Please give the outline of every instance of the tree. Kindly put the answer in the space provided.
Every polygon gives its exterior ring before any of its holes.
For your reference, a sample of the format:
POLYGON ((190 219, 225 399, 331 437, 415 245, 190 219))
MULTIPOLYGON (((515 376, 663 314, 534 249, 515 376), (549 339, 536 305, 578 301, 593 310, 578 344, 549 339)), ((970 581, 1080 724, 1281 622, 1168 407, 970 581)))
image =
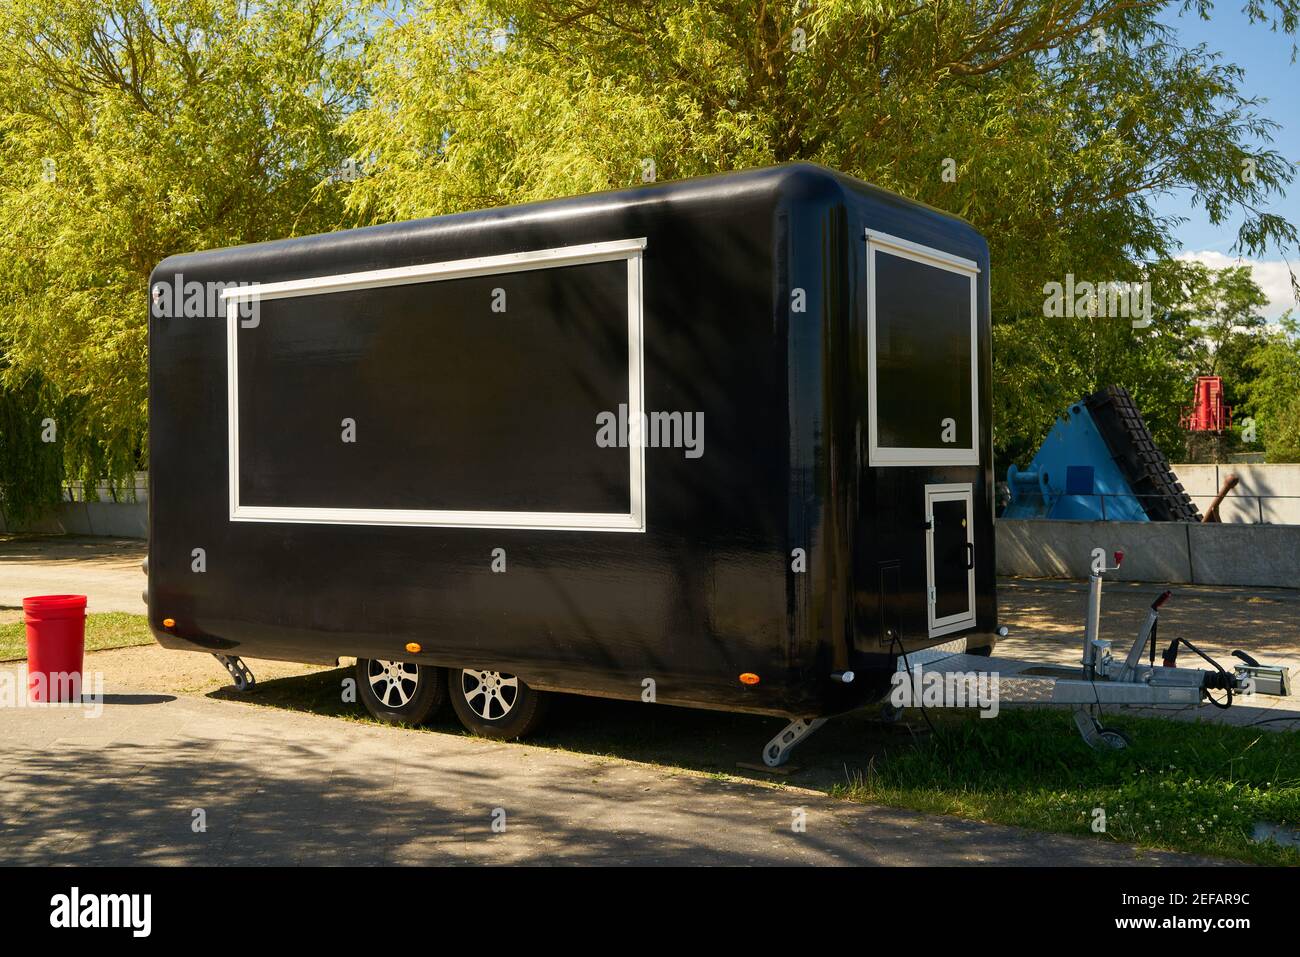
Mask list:
POLYGON ((1002 463, 1028 464, 1057 416, 1076 400, 1108 385, 1122 385, 1132 394, 1158 446, 1170 452, 1181 451, 1184 437, 1179 420, 1204 353, 1195 324, 1199 314, 1191 303, 1203 296, 1202 289, 1213 280, 1210 271, 1198 263, 1164 260, 1148 268, 1142 279, 1150 284, 1150 299, 1154 304, 1149 326, 1134 329, 1132 318, 1105 316, 1054 316, 1026 313, 994 326, 995 378, 994 382, 1002 463))
MULTIPOLYGON (((1187 328, 1177 323, 1150 332, 1089 321, 1043 322, 1044 284, 1070 275, 1097 281, 1137 281, 1170 252, 1177 222, 1156 215, 1152 200, 1164 191, 1183 189, 1219 224, 1239 216, 1237 246, 1248 253, 1297 242, 1295 226, 1259 209, 1294 177, 1294 168, 1274 150, 1252 148, 1274 129, 1255 101, 1238 93, 1243 71, 1203 48, 1185 49, 1155 17, 1165 4, 1153 2, 978 0, 776 3, 718 0, 633 3, 604 0, 418 0, 378 33, 367 65, 370 101, 345 123, 372 172, 349 193, 349 207, 363 220, 399 219, 638 184, 650 160, 659 180, 803 158, 820 162, 968 218, 990 239, 997 371, 995 422, 997 452, 1004 460, 1024 449, 1086 384, 1124 376, 1140 401, 1159 394, 1158 408, 1144 406, 1167 438, 1176 425, 1175 385, 1189 373, 1187 328)), ((1295 33, 1297 3, 1283 0, 1275 8, 1280 27, 1295 33)), ((1251 17, 1267 20, 1266 6, 1251 4, 1251 17)), ((1205 14, 1208 2, 1183 5, 1205 14)))
POLYGON ((61 498, 62 462, 57 443, 58 403, 39 376, 32 376, 22 383, 0 388, 0 509, 9 527, 24 523, 57 506, 61 498))
POLYGON ((1288 312, 1277 326, 1268 331, 1262 344, 1247 357, 1246 363, 1256 374, 1246 387, 1246 409, 1256 418, 1259 437, 1265 449, 1268 462, 1300 462, 1300 322, 1288 312))
MULTIPOLYGON (((1177 221, 1158 217, 1151 202, 1164 191, 1183 190, 1218 223, 1235 222, 1241 252, 1297 243, 1295 226, 1262 210, 1294 178, 1293 166, 1267 145, 1273 125, 1238 89, 1244 73, 1206 49, 1184 49, 1156 17, 1169 4, 1150 0, 829 0, 783 3, 751 0, 394 0, 381 6, 347 0, 0 0, 0 388, 31 417, 56 405, 63 462, 70 477, 122 477, 146 460, 145 280, 153 265, 170 253, 537 199, 797 159, 818 161, 970 219, 991 240, 996 336, 995 442, 1003 461, 1027 447, 1084 386, 1110 377, 1133 389, 1158 430, 1171 427, 1173 383, 1188 373, 1190 332, 1180 308, 1164 306, 1154 329, 1044 316, 1044 285, 1065 278, 1162 283, 1177 221), (333 175, 347 156, 365 173, 353 181, 333 175)), ((1250 0, 1248 15, 1295 34, 1300 0, 1250 0)), ((1206 0, 1184 0, 1182 10, 1205 15, 1206 0)))
MULTIPOLYGON (((21 413, 32 420, 57 407, 59 443, 68 477, 121 479, 144 464, 146 453, 147 276, 158 261, 175 252, 243 243, 336 227, 344 220, 339 191, 321 185, 346 152, 336 131, 355 88, 350 5, 343 0, 271 0, 255 4, 220 0, 4 0, 0 10, 0 217, 4 225, 0 269, 0 382, 10 405, 43 397, 21 413), (43 385, 37 393, 28 386, 36 376, 43 385)), ((35 453, 14 446, 29 428, 6 434, 5 458, 26 458, 35 453)))
POLYGON ((1196 317, 1195 324, 1201 336, 1200 368, 1203 374, 1224 376, 1227 403, 1235 405, 1242 396, 1241 389, 1251 376, 1247 361, 1267 323, 1261 310, 1269 303, 1267 297, 1253 279, 1249 267, 1239 266, 1213 270, 1200 264, 1190 264, 1195 274, 1191 296, 1186 308, 1196 317))

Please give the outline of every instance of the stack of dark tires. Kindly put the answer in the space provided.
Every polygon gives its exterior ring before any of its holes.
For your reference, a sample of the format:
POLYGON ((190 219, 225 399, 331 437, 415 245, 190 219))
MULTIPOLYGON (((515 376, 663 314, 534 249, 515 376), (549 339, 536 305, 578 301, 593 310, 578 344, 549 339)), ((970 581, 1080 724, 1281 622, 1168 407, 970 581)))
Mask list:
POLYGON ((1152 436, 1130 394, 1121 386, 1109 386, 1090 395, 1084 401, 1114 460, 1127 479, 1151 521, 1201 521, 1198 510, 1172 472, 1166 457, 1155 444, 1152 436))

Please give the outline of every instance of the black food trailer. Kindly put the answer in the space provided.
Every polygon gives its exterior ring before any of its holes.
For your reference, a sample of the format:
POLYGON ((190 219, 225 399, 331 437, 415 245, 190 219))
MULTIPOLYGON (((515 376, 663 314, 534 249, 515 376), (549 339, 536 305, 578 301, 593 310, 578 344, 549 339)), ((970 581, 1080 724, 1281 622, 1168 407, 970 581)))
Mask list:
POLYGON ((162 646, 215 653, 245 682, 240 656, 322 663, 356 656, 358 696, 381 719, 418 722, 449 697, 463 723, 480 734, 515 738, 534 727, 548 691, 785 716, 793 721, 766 752, 773 764, 824 718, 883 697, 900 654, 939 645, 988 654, 996 634, 990 417, 989 265, 986 241, 964 221, 818 166, 799 164, 171 257, 151 275, 149 621, 162 646))

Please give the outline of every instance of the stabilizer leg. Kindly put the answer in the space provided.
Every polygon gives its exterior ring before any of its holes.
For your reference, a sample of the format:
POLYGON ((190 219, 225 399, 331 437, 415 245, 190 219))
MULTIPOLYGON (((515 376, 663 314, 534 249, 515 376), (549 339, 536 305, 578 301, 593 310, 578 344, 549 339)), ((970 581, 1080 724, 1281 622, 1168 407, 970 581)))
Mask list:
POLYGON ((255 679, 251 671, 240 657, 213 653, 214 657, 224 666, 231 676, 236 690, 240 692, 249 691, 255 684, 255 679))
POLYGON ((800 718, 792 721, 766 744, 763 751, 763 761, 769 767, 779 767, 785 763, 793 749, 825 723, 828 718, 800 718))

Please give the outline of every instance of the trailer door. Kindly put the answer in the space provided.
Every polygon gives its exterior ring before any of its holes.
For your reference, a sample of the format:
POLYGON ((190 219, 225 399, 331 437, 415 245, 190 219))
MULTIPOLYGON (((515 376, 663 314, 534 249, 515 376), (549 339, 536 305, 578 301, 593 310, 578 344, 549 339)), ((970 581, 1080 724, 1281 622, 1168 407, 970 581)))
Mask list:
POLYGON ((928 637, 935 637, 975 625, 974 543, 972 518, 973 494, 972 484, 927 485, 925 490, 927 578, 928 637))

